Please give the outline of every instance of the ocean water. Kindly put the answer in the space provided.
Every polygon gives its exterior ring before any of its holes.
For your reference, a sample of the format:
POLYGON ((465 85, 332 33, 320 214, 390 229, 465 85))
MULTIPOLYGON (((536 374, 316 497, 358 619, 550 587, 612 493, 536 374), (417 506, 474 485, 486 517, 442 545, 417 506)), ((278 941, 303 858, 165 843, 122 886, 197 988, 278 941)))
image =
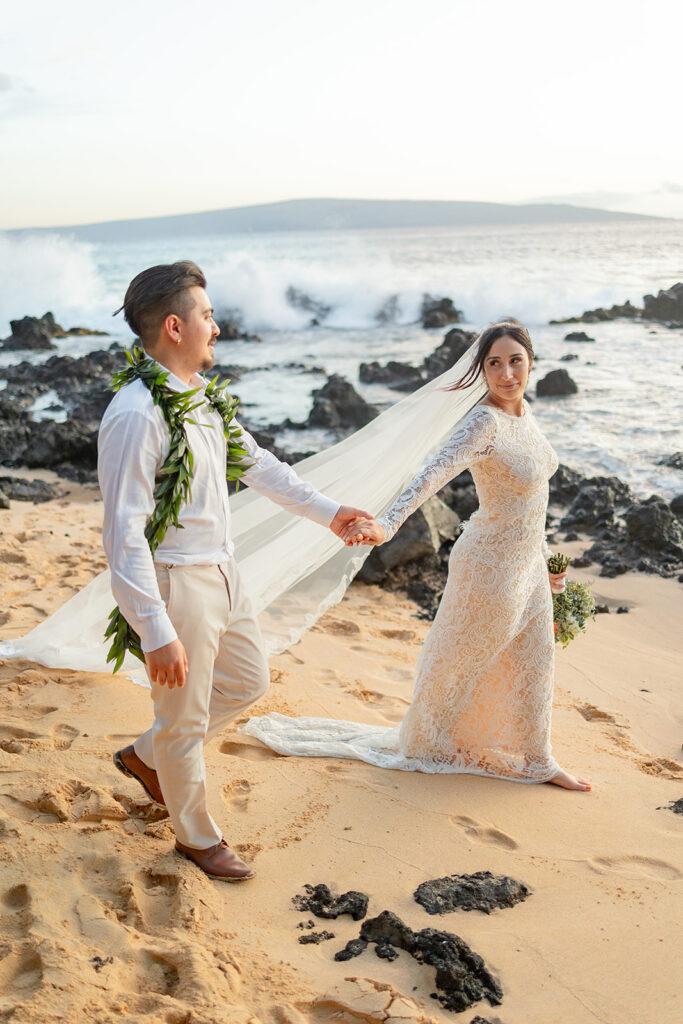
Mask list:
MULTIPOLYGON (((566 399, 536 400, 533 411, 564 462, 584 472, 617 474, 642 494, 657 492, 669 496, 683 491, 683 473, 658 465, 661 457, 683 448, 683 331, 648 324, 617 322, 585 326, 594 344, 572 344, 563 340, 569 328, 549 325, 548 320, 629 299, 639 305, 643 295, 683 280, 683 222, 628 221, 611 223, 444 229, 281 233, 174 239, 151 243, 91 244, 56 235, 0 235, 0 265, 4 287, 0 296, 0 336, 9 333, 9 319, 52 310, 60 323, 109 330, 116 341, 129 342, 132 338, 120 316, 112 320, 129 280, 143 267, 184 258, 194 259, 206 272, 210 297, 218 313, 237 313, 246 329, 259 333, 262 343, 218 343, 216 360, 247 368, 235 387, 251 423, 264 427, 286 418, 305 420, 311 405, 311 393, 332 371, 346 375, 368 400, 383 406, 402 397, 384 387, 358 385, 358 363, 371 360, 419 361, 439 343, 445 331, 424 331, 416 322, 423 293, 451 297, 464 316, 464 326, 475 331, 496 317, 512 314, 530 327, 538 356, 531 383, 555 367, 566 367, 579 386, 579 393, 566 399), (291 286, 331 309, 319 326, 310 326, 311 314, 291 306, 286 295, 291 286), (391 307, 391 320, 379 323, 378 312, 391 307), (579 357, 568 364, 559 360, 568 351, 579 357)), ((324 432, 292 433, 277 438, 295 450, 321 447, 332 440, 324 432)), ((77 355, 110 344, 108 339, 83 337, 56 341, 61 352, 77 355)), ((43 397, 33 414, 61 416, 48 408, 54 396, 43 397)), ((18 361, 22 354, 0 352, 0 383, 3 365, 18 361)), ((34 362, 49 356, 35 353, 34 362)))

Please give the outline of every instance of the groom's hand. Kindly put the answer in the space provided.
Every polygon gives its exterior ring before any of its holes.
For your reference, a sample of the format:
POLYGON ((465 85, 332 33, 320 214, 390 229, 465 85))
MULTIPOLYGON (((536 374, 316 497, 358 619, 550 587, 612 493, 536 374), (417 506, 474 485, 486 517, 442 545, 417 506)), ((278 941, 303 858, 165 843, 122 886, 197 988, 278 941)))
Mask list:
POLYGON ((343 539, 347 528, 352 522, 362 519, 372 519, 371 513, 349 506, 342 505, 336 514, 330 525, 330 529, 339 537, 343 539))
POLYGON ((370 545, 378 545, 383 543, 385 538, 384 529, 380 524, 373 519, 366 519, 353 521, 344 531, 342 538, 347 546, 370 545))
POLYGON ((183 687, 188 669, 188 663, 184 647, 180 640, 176 639, 170 643, 153 651, 145 653, 145 661, 149 671, 150 679, 160 685, 167 685, 170 690, 176 686, 183 687))

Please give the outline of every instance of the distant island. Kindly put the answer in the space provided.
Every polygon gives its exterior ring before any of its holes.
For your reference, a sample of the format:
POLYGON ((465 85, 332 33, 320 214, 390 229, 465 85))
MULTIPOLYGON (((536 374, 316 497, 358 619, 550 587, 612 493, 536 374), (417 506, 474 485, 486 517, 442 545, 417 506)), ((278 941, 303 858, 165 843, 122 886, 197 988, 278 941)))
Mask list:
MULTIPOLYGON (((86 240, 116 242, 184 236, 201 236, 261 232, 361 229, 387 229, 582 222, 655 219, 640 214, 624 213, 563 204, 541 203, 518 205, 485 202, 341 199, 322 198, 290 200, 272 203, 185 214, 104 222, 94 224, 30 229, 34 233, 66 233, 86 240)), ((25 233, 28 229, 15 229, 13 233, 25 233)))

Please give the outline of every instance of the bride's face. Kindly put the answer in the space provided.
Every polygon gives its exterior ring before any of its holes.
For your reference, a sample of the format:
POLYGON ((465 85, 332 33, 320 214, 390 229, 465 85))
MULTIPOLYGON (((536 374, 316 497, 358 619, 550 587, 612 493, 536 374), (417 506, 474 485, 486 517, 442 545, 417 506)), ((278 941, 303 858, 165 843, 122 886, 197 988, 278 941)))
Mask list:
POLYGON ((494 342, 485 358, 484 369, 486 382, 491 396, 502 402, 509 402, 522 396, 527 382, 531 365, 529 355, 523 346, 512 337, 505 335, 494 342))

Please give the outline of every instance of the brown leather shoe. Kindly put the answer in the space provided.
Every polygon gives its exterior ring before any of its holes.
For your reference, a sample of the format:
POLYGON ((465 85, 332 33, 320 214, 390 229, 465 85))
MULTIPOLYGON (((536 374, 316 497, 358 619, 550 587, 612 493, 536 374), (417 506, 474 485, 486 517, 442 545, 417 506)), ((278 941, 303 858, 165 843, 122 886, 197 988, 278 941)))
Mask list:
POLYGON ((253 878, 256 873, 238 857, 236 853, 229 848, 224 839, 215 845, 204 849, 199 849, 188 847, 176 840, 176 851, 193 862, 210 877, 219 880, 230 882, 238 882, 253 878))
POLYGON ((136 754, 133 744, 116 752, 113 756, 113 761, 116 767, 125 775, 138 781, 151 800, 162 806, 166 806, 159 782, 157 772, 145 764, 136 754))

